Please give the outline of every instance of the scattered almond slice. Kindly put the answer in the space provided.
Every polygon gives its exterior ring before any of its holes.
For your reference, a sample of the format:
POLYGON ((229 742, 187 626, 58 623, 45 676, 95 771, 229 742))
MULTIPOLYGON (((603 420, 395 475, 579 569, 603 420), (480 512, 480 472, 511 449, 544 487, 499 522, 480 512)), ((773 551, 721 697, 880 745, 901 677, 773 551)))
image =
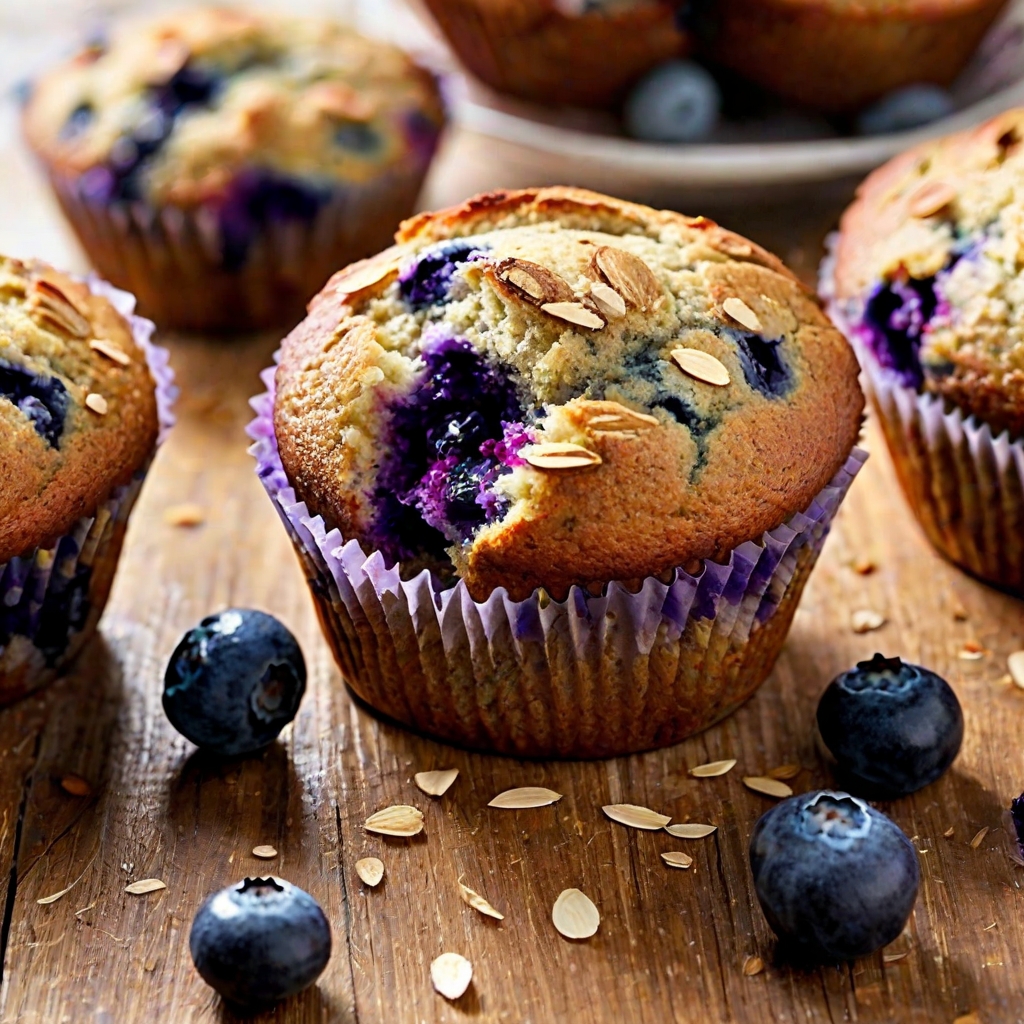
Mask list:
POLYGON ((71 890, 77 882, 60 891, 45 897, 37 899, 36 902, 39 905, 49 905, 55 902, 71 891, 71 890))
POLYGON ((656 308, 661 303, 663 296, 662 287, 651 269, 641 258, 626 250, 608 246, 600 246, 593 256, 593 268, 603 275, 608 284, 620 294, 629 305, 645 310, 656 308))
POLYGON ((124 890, 128 894, 139 895, 146 894, 166 888, 166 884, 162 880, 154 878, 150 878, 137 881, 126 886, 124 890))
POLYGON ((602 330, 606 325, 604 319, 578 302, 550 302, 540 305, 542 310, 550 315, 574 325, 590 330, 602 330))
POLYGON ((499 921, 504 920, 504 915, 495 908, 482 896, 459 881, 459 889, 460 895, 464 902, 481 913, 494 919, 499 921))
POLYGON ((597 407, 607 410, 587 417, 587 426, 598 431, 635 431, 657 427, 660 421, 655 417, 651 415, 635 411, 616 402, 606 401, 597 407))
POLYGON ((761 794, 777 798, 786 798, 793 795, 792 788, 780 780, 762 776, 743 777, 744 784, 750 789, 761 794))
POLYGON ((562 799, 563 795, 542 787, 520 787, 507 790, 499 794, 489 802, 488 806, 505 809, 522 809, 537 808, 550 805, 562 799))
POLYGON ((860 609, 854 611, 851 616, 851 627, 854 633, 861 634, 877 630, 886 624, 886 618, 878 612, 871 609, 860 609))
POLYGON ((625 826, 639 829, 655 831, 661 829, 671 821, 671 816, 658 813, 643 806, 628 804, 605 805, 602 809, 605 815, 612 820, 625 826))
POLYGON ((375 857, 363 858, 356 862, 355 869, 358 876, 364 883, 372 888, 377 886, 383 878, 385 870, 383 862, 379 859, 375 857))
POLYGON ((908 205, 908 209, 911 215, 916 218, 927 218, 937 213, 956 199, 957 194, 955 189, 947 183, 939 181, 933 181, 922 184, 911 196, 908 205))
POLYGON ((417 786, 426 794, 439 797, 444 795, 454 782, 459 774, 459 768, 438 770, 416 773, 414 779, 417 786))
POLYGON ((391 261, 379 261, 356 266, 335 279, 332 284, 342 294, 353 295, 380 282, 390 275, 397 272, 398 268, 397 264, 391 261))
POLYGON ((122 349, 114 343, 105 339, 92 339, 89 343, 90 349, 118 364, 122 366, 130 365, 131 357, 122 349))
POLYGON ((602 282, 595 282, 591 285, 590 292, 591 296, 601 312, 609 319, 621 318, 625 316, 627 309, 625 300, 621 295, 608 285, 602 282))
POLYGON ((375 813, 366 820, 364 827, 369 831, 385 835, 401 837, 410 837, 419 834, 423 828, 423 814, 419 809, 408 805, 393 805, 375 813))
POLYGON ((978 849, 990 830, 988 826, 987 826, 980 829, 971 840, 969 844, 972 849, 978 849))
POLYGON ((1019 688, 1024 689, 1024 650, 1020 650, 1010 654, 1007 661, 1010 676, 1014 684, 1019 688))
POLYGON ((167 525, 178 527, 193 527, 201 525, 205 522, 205 509, 200 505, 193 503, 184 503, 177 505, 169 506, 164 512, 164 520, 167 525))
POLYGON ((665 831, 677 838, 692 839, 700 839, 712 834, 717 830, 718 826, 709 824, 693 823, 682 823, 678 824, 665 826, 665 831))
POLYGON ((105 397, 97 393, 88 393, 84 403, 86 407, 98 415, 103 416, 109 411, 109 403, 105 397))
POLYGON ((883 963, 887 964, 896 963, 901 961, 908 957, 909 952, 905 951, 904 952, 883 954, 883 963))
POLYGON ((548 470, 575 469, 599 465, 602 461, 600 455, 580 445, 569 443, 544 443, 531 446, 529 450, 524 456, 526 462, 535 468, 548 470))
POLYGON ((680 851, 670 851, 659 854, 666 864, 671 867, 683 869, 688 869, 693 864, 693 858, 684 852, 680 851))
POLYGON ((600 924, 600 915, 596 906, 583 892, 576 888, 571 888, 562 891, 554 903, 552 910, 552 920, 555 927, 565 938, 577 940, 591 938, 597 931, 600 924))
POLYGON ((496 277, 508 285, 522 298, 538 306, 557 303, 573 303, 575 298, 572 289, 564 279, 549 269, 533 262, 516 258, 509 258, 501 261, 495 269, 496 277))
POLYGON ((959 659, 968 661, 981 660, 987 653, 983 646, 976 641, 968 640, 963 645, 958 654, 959 659))
POLYGON ((763 972, 765 966, 762 958, 755 956, 748 956, 745 960, 743 966, 743 974, 748 977, 755 976, 763 972))
POLYGON ((80 797, 87 797, 91 795, 93 790, 91 784, 83 778, 77 775, 71 774, 67 774, 62 777, 60 783, 62 789, 70 795, 80 797))
POLYGON ((946 830, 944 831, 943 836, 946 838, 952 838, 955 834, 955 827, 951 826, 946 830))
POLYGON ((722 305, 723 311, 732 319, 747 329, 753 332, 761 332, 763 327, 756 313, 740 298, 732 296, 725 299, 722 305))
POLYGON ((701 778, 715 777, 723 775, 730 771, 737 763, 737 759, 727 759, 708 763, 694 767, 689 770, 689 774, 694 777, 701 778))
POLYGON ((257 858, 264 859, 273 859, 278 856, 278 852, 276 848, 270 845, 258 845, 252 849, 252 855, 257 858))
POLYGON ((787 763, 774 768, 765 773, 768 778, 785 781, 793 779, 803 770, 801 765, 796 763, 787 763))
POLYGON ((728 385, 731 380, 728 370, 714 355, 695 348, 678 347, 671 352, 671 358, 681 370, 690 376, 703 382, 719 387, 728 385))
POLYGON ((472 980, 472 964, 464 957, 455 953, 444 953, 431 963, 430 972, 433 986, 438 993, 450 1000, 457 1000, 466 992, 472 980))

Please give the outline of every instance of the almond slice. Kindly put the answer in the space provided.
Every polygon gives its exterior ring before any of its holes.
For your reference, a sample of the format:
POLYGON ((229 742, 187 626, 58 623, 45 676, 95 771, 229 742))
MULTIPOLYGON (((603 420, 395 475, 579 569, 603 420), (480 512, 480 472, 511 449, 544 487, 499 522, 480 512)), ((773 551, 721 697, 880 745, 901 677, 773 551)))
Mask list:
POLYGON ((782 781, 763 776, 743 777, 744 784, 750 789, 761 794, 781 799, 793 796, 793 789, 782 781))
POLYGON ((712 762, 694 767, 689 770, 689 774, 694 777, 701 778, 715 777, 723 775, 730 771, 737 763, 737 759, 729 759, 712 762))
POLYGON ((342 294, 353 295, 377 284, 386 278, 397 273, 398 265, 393 261, 384 260, 358 263, 347 269, 336 276, 332 283, 334 288, 342 294))
POLYGON ((639 829, 656 831, 664 827, 671 821, 671 816, 658 813, 643 806, 628 804, 605 805, 602 809, 605 815, 612 820, 625 826, 639 829))
POLYGON ((1020 650, 1012 653, 1008 656, 1007 662, 1009 673, 1015 685, 1020 688, 1024 689, 1024 650, 1020 650))
POLYGON ((854 633, 862 634, 879 629, 886 624, 886 618, 878 612, 871 609, 858 609, 851 614, 851 627, 854 633))
POLYGON ((87 408, 98 415, 103 416, 109 411, 109 403, 105 397, 97 393, 88 393, 84 403, 87 408))
POLYGON ((542 807, 555 803, 562 799, 562 794, 553 791, 542 787, 519 787, 502 792, 490 801, 488 806, 505 809, 525 809, 542 807))
POLYGON ((602 246, 596 250, 592 264, 604 277, 609 285, 624 298, 628 304, 645 311, 659 305, 663 297, 662 287, 650 267, 639 257, 625 250, 608 246, 602 246))
POLYGON ((744 962, 743 967, 743 974, 748 977, 753 977, 763 972, 765 966, 762 958, 755 956, 748 956, 744 962))
POLYGON ((264 859, 273 859, 278 856, 278 852, 276 848, 271 845, 258 845, 252 849, 252 855, 257 858, 264 859))
POLYGON ((603 410, 595 415, 590 415, 587 420, 587 426, 598 431, 632 431, 646 429, 657 426, 661 423, 655 416, 635 411, 613 401, 605 401, 595 407, 603 410))
POLYGON ((615 319, 625 317, 627 309, 625 299, 611 287, 603 282, 594 282, 590 288, 590 294, 598 308, 608 319, 615 319))
POLYGON ((709 824, 691 823, 682 823, 678 824, 665 826, 665 831, 677 838, 694 839, 701 839, 717 831, 717 826, 709 824))
POLYGON ((87 797, 91 795, 93 790, 91 784, 85 779, 80 776, 73 774, 67 774, 62 777, 60 781, 61 788, 66 792, 71 795, 79 797, 87 797))
POLYGON ((552 910, 552 920, 555 927, 565 938, 578 940, 590 938, 597 932, 600 924, 600 914, 593 902, 578 888, 570 888, 562 891, 554 903, 552 910))
POLYGON ((364 827, 369 831, 385 835, 403 837, 410 837, 419 834, 423 828, 423 813, 416 808, 408 805, 393 805, 375 813, 366 820, 364 827))
POLYGON ((728 385, 731 381, 730 375, 723 363, 714 356, 699 349, 681 347, 674 349, 671 353, 671 357, 681 370, 690 376, 703 382, 720 387, 728 385))
POLYGON ((604 319, 585 307, 581 302, 547 302, 542 304, 540 308, 548 314, 577 326, 590 330, 600 330, 606 326, 604 319))
POLYGON ((531 446, 528 452, 524 453, 525 461, 534 468, 546 470, 577 469, 601 464, 602 460, 598 454, 580 445, 569 443, 545 443, 531 446))
POLYGON ((426 794, 439 797, 445 794, 454 782, 459 774, 459 769, 453 768, 451 769, 439 770, 416 773, 414 777, 415 784, 426 794))
POLYGON ((793 779, 803 770, 801 764, 792 763, 787 763, 770 770, 765 774, 770 778, 785 781, 793 779))
POLYGON ((105 339, 94 339, 89 342, 90 349, 122 366, 128 365, 131 361, 131 357, 118 346, 112 342, 105 339))
POLYGON ((504 915, 495 908, 481 895, 463 884, 459 881, 459 889, 460 895, 464 902, 481 913, 494 919, 499 921, 504 920, 504 915))
POLYGON ((457 953, 444 953, 432 962, 430 968, 431 980, 436 991, 448 1000, 457 1000, 466 992, 472 980, 473 972, 471 962, 457 953))
POLYGON ((372 888, 377 886, 383 878, 385 870, 383 862, 375 857, 366 857, 356 862, 355 869, 358 876, 365 884, 372 888))
POLYGON ((162 880, 154 878, 150 878, 137 881, 126 886, 124 890, 128 894, 139 895, 146 894, 166 888, 166 884, 162 880))
POLYGON ((908 209, 912 217, 923 219, 936 214, 956 199, 957 192, 950 184, 940 181, 931 181, 923 184, 911 195, 908 205, 908 209))
POLYGON ((722 304, 723 311, 732 319, 748 330, 758 333, 764 329, 757 315, 742 299, 733 296, 726 298, 722 304))
POLYGON ((91 324, 72 301, 56 283, 46 278, 39 278, 33 282, 31 295, 25 308, 42 327, 54 326, 60 332, 73 337, 88 338, 92 331, 91 324))
POLYGON ((968 845, 973 849, 978 849, 981 844, 984 840, 990 829, 986 826, 979 830, 972 839, 968 845))
POLYGON ((535 305, 542 306, 546 303, 572 303, 576 297, 567 282, 552 271, 538 264, 515 258, 501 260, 495 269, 497 278, 507 284, 521 297, 535 305))
POLYGON ((661 853, 661 857, 668 866, 677 868, 686 869, 692 866, 693 858, 684 852, 678 851, 669 851, 661 853))

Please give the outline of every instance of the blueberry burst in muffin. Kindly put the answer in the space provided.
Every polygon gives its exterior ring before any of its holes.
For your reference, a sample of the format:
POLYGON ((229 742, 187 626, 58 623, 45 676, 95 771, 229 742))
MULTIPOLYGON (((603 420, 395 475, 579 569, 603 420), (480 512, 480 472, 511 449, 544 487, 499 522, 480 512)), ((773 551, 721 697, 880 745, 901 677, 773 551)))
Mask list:
POLYGON ((921 145, 895 159, 868 179, 844 217, 836 255, 833 282, 837 312, 872 359, 907 387, 934 393, 990 426, 994 436, 1006 430, 1012 439, 1024 436, 1024 278, 1021 273, 1024 171, 1024 111, 1011 111, 972 131, 921 145))
POLYGON ((637 580, 706 558, 720 558, 806 507, 844 462, 857 438, 863 404, 852 353, 810 296, 776 258, 709 221, 635 206, 580 190, 555 188, 481 196, 457 208, 404 223, 392 249, 339 273, 311 306, 310 316, 285 340, 276 379, 275 431, 284 468, 300 499, 329 523, 410 572, 423 566, 460 577, 479 601, 501 586, 520 599, 539 586, 560 597, 572 586, 637 580))

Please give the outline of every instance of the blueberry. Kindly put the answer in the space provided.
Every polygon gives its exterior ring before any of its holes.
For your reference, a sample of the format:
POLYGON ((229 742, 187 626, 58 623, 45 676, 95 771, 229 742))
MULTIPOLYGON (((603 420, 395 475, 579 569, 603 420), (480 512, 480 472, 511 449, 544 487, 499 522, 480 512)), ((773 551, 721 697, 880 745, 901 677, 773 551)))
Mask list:
POLYGON ((41 376, 19 365, 0 359, 0 398, 5 398, 14 404, 29 420, 38 434, 53 448, 57 448, 64 429, 69 400, 68 392, 62 382, 55 377, 41 376))
POLYGON ((1019 863, 1024 864, 1024 793, 1012 800, 1009 813, 1016 841, 1019 863))
POLYGON ((184 635, 170 658, 165 675, 163 704, 166 715, 175 728, 200 748, 224 756, 237 756, 254 752, 270 744, 295 715, 305 689, 306 670, 302 652, 293 635, 275 618, 263 612, 243 609, 230 609, 208 617, 184 635))
POLYGON ((637 84, 628 98, 624 110, 625 127, 628 133, 636 138, 659 142, 692 142, 707 138, 718 121, 722 98, 714 78, 701 66, 691 62, 671 61, 654 69, 637 84))
POLYGON ((750 861, 757 895, 768 922, 779 937, 800 955, 817 960, 845 960, 868 954, 890 943, 901 933, 916 900, 920 874, 916 850, 895 823, 863 801, 847 794, 823 790, 786 799, 759 818, 750 841, 750 861))
POLYGON ((919 127, 950 115, 954 109, 952 99, 946 91, 937 86, 923 83, 906 86, 891 92, 858 114, 856 123, 857 129, 861 134, 870 135, 904 131, 919 127))
POLYGON ((189 949, 198 974, 228 1002, 246 1008, 264 1007, 306 989, 319 977, 331 956, 331 929, 321 907, 308 893, 286 881, 275 878, 247 878, 242 882, 217 892, 206 900, 194 917, 189 939, 189 949))
POLYGON ((912 793, 936 780, 949 768, 959 751, 963 734, 963 716, 959 702, 947 682, 929 670, 878 654, 871 660, 858 663, 857 667, 838 676, 823 693, 818 706, 817 721, 821 737, 837 762, 837 771, 844 784, 868 796, 895 797, 912 793))

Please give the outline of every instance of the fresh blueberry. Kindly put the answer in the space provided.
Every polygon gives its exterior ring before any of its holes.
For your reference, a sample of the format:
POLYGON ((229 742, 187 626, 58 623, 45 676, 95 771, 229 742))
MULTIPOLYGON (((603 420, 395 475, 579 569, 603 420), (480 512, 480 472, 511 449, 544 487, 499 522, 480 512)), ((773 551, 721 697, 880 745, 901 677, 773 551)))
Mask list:
POLYGON ((165 675, 163 706, 168 718, 175 728, 200 748, 224 756, 237 756, 255 752, 271 743, 295 716, 306 686, 306 670, 302 652, 294 636, 273 616, 254 610, 230 609, 208 617, 184 635, 170 658, 165 675))
POLYGON ((189 946, 194 965, 203 979, 231 1004, 247 1008, 263 1007, 306 989, 320 976, 330 957, 332 941, 329 924, 319 904, 308 893, 286 881, 275 878, 246 878, 243 882, 230 886, 209 897, 197 912, 190 931, 189 946))
POLYGON ((920 876, 916 850, 895 823, 857 797, 825 790, 788 798, 759 818, 750 841, 750 861, 757 895, 768 922, 779 937, 802 956, 817 960, 846 960, 869 954, 893 941, 902 932, 916 899, 920 876))
POLYGON ((658 142, 692 142, 707 138, 718 121, 721 105, 721 95, 714 78, 701 66, 691 62, 671 61, 654 69, 635 86, 625 104, 624 119, 627 132, 636 138, 658 142))
POLYGON ((61 381, 55 377, 41 376, 19 365, 0 359, 0 398, 5 398, 14 404, 29 420, 38 434, 53 448, 57 448, 64 429, 69 400, 68 392, 61 381))
POLYGON ((857 117, 856 126, 860 134, 871 135, 906 131, 932 122, 950 115, 955 109, 950 95, 940 87, 929 84, 914 84, 893 91, 864 110, 857 117))
POLYGON ((963 714, 954 692, 942 678, 927 669, 877 654, 871 660, 858 663, 857 667, 838 676, 823 693, 818 706, 817 723, 822 739, 835 758, 842 783, 869 796, 889 798, 910 794, 938 779, 951 765, 960 749, 963 733, 963 714))

